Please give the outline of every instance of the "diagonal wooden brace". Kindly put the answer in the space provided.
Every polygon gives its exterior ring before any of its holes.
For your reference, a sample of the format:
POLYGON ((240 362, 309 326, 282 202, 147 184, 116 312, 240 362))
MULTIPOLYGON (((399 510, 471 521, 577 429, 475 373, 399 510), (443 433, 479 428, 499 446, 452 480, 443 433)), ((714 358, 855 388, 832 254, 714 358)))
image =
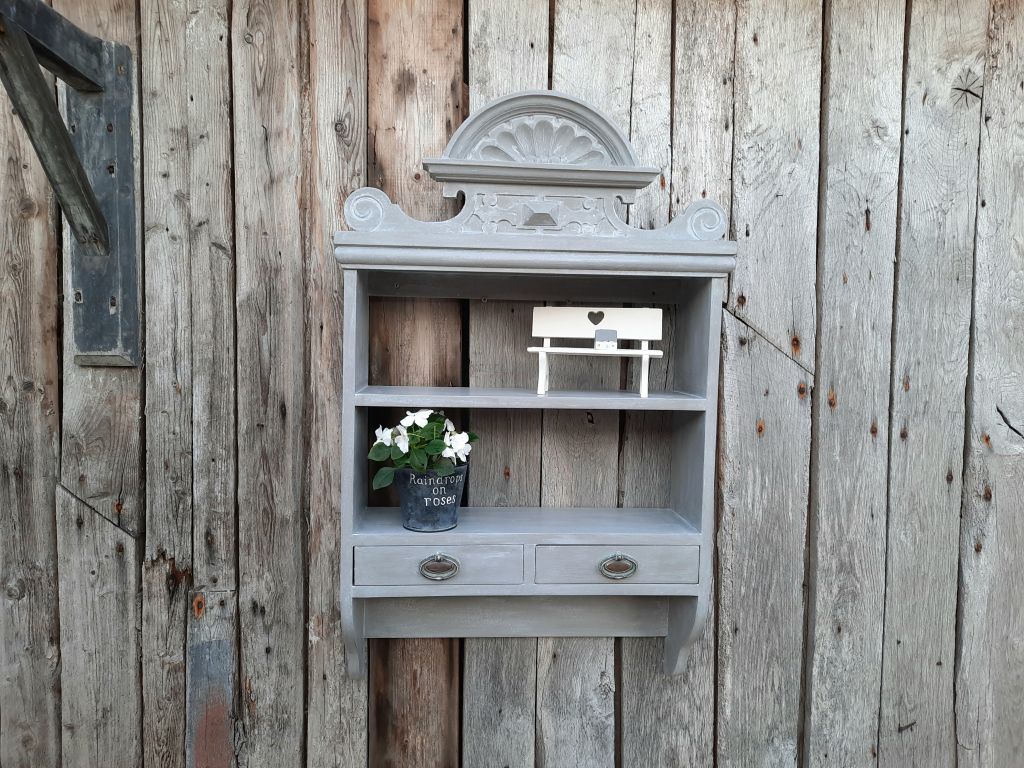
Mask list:
POLYGON ((17 24, 0 15, 0 78, 23 124, 60 204, 62 210, 79 242, 95 244, 105 254, 108 247, 107 224, 88 178, 59 112, 52 88, 46 81, 25 32, 17 24))

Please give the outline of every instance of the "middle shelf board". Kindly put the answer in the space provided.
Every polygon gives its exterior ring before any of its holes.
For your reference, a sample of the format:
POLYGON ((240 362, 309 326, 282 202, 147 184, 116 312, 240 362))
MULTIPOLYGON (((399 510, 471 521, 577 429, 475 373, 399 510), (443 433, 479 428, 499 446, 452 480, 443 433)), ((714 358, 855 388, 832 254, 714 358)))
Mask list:
POLYGON ((371 507, 358 510, 350 543, 355 546, 402 545, 448 546, 459 544, 517 543, 532 544, 618 544, 622 545, 657 544, 701 544, 701 533, 673 510, 666 508, 465 507, 459 510, 458 527, 447 531, 434 533, 413 532, 402 528, 400 510, 390 507, 371 507))
POLYGON ((354 391, 354 402, 356 406, 420 408, 424 407, 445 408, 520 409, 568 410, 573 409, 598 410, 704 411, 707 407, 707 399, 702 396, 679 391, 651 392, 648 397, 642 398, 634 391, 564 391, 552 390, 543 395, 538 395, 535 390, 523 388, 366 386, 354 391))

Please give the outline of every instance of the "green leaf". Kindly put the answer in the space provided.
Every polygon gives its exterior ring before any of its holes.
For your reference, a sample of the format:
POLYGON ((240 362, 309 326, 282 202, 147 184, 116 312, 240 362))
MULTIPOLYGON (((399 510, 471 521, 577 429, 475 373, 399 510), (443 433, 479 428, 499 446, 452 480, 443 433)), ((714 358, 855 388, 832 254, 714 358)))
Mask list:
POLYGON ((380 462, 385 461, 390 457, 391 453, 390 448, 382 443, 375 443, 371 448, 368 455, 368 458, 374 461, 380 462))
POLYGON ((454 464, 451 463, 451 461, 446 459, 436 465, 435 470, 438 476, 442 477, 450 475, 454 473, 456 468, 454 464))
POLYGON ((405 455, 397 445, 393 444, 390 449, 390 456, 392 460, 397 461, 405 455))
POLYGON ((425 449, 428 455, 435 456, 441 454, 446 447, 444 441, 440 439, 434 439, 426 445, 425 449))
POLYGON ((468 431, 469 440, 470 442, 474 442, 480 439, 479 438, 474 432, 470 431, 469 433, 468 431))
POLYGON ((374 489, 380 489, 389 486, 393 481, 395 472, 394 468, 385 466, 380 468, 374 476, 373 478, 372 485, 374 489))
POLYGON ((425 472, 428 458, 426 452, 419 448, 411 450, 410 457, 410 462, 414 469, 418 471, 425 472))

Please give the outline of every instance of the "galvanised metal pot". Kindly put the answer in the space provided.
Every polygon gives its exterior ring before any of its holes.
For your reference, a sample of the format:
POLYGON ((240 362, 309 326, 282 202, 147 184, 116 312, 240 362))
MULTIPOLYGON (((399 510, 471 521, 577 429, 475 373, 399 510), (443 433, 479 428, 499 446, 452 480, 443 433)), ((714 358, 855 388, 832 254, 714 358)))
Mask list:
POLYGON ((463 463, 451 474, 439 477, 434 469, 423 473, 406 468, 396 470, 395 477, 403 519, 403 526, 409 530, 423 532, 437 532, 453 529, 457 524, 457 514, 465 486, 467 466, 463 463))

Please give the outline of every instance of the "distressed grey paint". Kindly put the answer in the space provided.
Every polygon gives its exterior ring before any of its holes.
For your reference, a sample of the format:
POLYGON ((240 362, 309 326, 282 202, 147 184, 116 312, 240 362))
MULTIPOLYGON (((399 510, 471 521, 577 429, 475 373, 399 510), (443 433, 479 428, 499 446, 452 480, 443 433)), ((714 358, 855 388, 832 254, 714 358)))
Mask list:
POLYGON ((713 522, 714 453, 722 279, 735 265, 736 244, 725 240, 725 213, 714 201, 697 200, 661 230, 640 230, 627 225, 617 210, 658 175, 656 169, 638 166, 634 150, 619 129, 583 102, 554 92, 525 92, 497 100, 462 125, 440 158, 423 163, 448 197, 464 194, 467 205, 451 220, 427 223, 410 218, 379 189, 358 189, 345 203, 346 222, 353 229, 335 234, 335 256, 345 268, 345 332, 342 418, 341 609, 350 675, 365 674, 365 637, 608 636, 666 636, 665 671, 679 673, 709 611, 713 522), (472 507, 461 510, 459 527, 439 534, 405 532, 395 511, 366 506, 367 408, 383 406, 672 411, 673 509, 527 509, 472 507), (675 305, 675 389, 642 398, 631 392, 554 392, 542 397, 527 389, 393 387, 368 385, 368 298, 373 295, 487 298, 491 294, 515 298, 651 302, 675 305), (422 557, 436 552, 459 558, 467 567, 449 582, 421 579, 415 569, 422 557), (602 578, 597 567, 603 559, 622 550, 638 561, 637 576, 619 581, 602 578), (475 563, 500 554, 490 578, 467 578, 475 563))

